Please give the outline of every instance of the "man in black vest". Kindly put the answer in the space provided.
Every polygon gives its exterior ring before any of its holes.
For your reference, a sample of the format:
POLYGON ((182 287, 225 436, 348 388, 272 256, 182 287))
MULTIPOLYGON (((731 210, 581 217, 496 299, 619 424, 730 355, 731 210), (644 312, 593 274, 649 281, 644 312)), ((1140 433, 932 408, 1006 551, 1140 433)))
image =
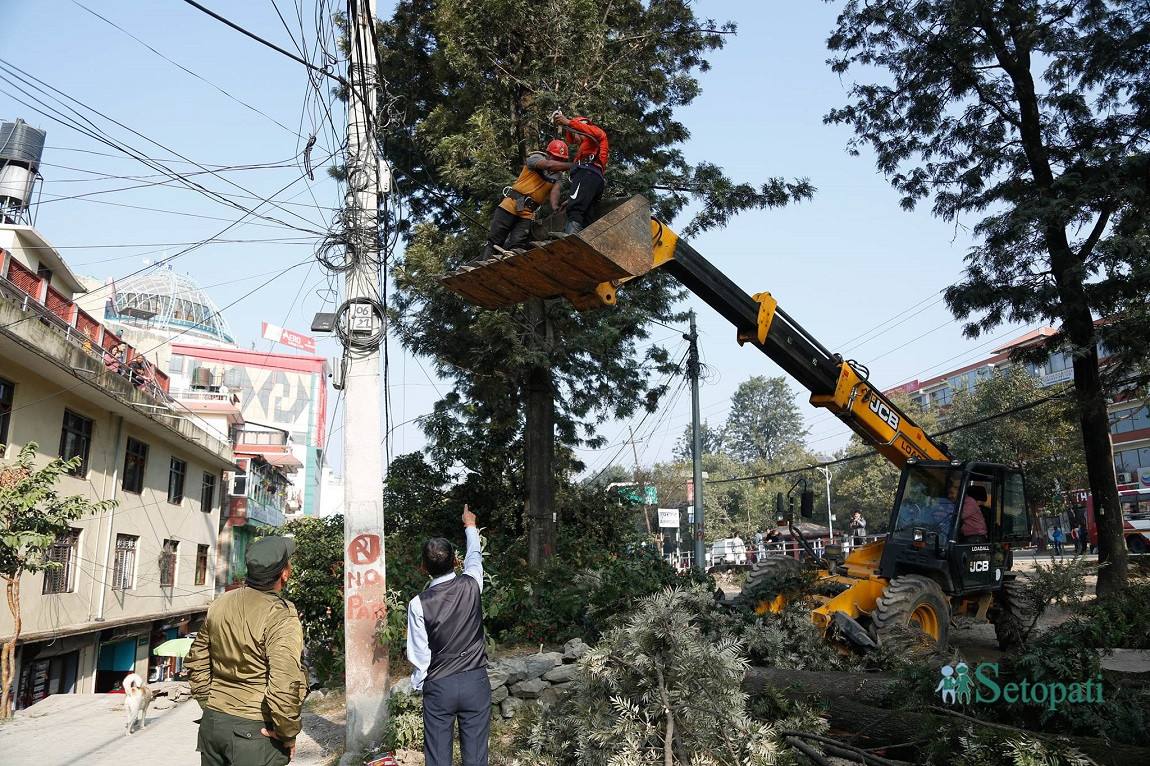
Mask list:
POLYGON ((411 680, 413 689, 423 691, 423 708, 426 766, 451 766, 454 728, 458 718, 463 766, 487 766, 491 712, 491 690, 488 677, 482 618, 481 592, 483 583, 482 556, 475 516, 465 504, 462 517, 467 545, 462 578, 453 573, 456 562, 454 547, 444 538, 434 538, 425 543, 422 553, 423 568, 432 578, 431 585, 409 603, 407 656, 414 668, 411 680))

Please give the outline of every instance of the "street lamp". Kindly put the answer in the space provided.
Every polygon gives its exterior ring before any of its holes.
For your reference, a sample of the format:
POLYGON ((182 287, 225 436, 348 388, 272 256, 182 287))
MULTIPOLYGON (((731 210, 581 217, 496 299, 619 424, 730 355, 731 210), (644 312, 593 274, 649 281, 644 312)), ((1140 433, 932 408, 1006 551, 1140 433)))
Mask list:
POLYGON ((834 518, 831 507, 831 500, 830 487, 831 475, 828 467, 811 464, 807 465, 823 474, 825 478, 827 502, 828 514, 828 526, 830 539, 832 543, 834 542, 833 519, 834 518))

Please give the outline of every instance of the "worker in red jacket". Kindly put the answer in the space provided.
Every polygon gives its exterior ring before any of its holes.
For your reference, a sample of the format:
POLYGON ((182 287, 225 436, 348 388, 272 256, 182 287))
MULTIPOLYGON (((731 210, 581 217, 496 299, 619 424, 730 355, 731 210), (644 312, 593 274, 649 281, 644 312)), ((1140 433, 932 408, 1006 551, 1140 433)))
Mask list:
POLYGON ((608 139, 606 133, 583 116, 568 118, 557 109, 552 118, 554 123, 566 129, 565 138, 568 143, 580 142, 573 161, 574 165, 570 174, 571 190, 569 200, 566 205, 567 222, 564 234, 577 233, 591 222, 590 209, 598 200, 602 194, 604 186, 604 173, 608 157, 608 139))

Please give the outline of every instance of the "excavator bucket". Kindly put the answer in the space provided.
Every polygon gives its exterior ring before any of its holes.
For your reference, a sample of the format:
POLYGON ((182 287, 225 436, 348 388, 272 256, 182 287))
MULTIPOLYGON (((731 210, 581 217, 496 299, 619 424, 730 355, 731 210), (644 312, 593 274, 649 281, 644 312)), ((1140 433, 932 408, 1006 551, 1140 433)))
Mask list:
MULTIPOLYGON (((564 296, 581 308, 587 305, 586 296, 594 293, 601 284, 645 274, 652 267, 653 253, 649 204, 644 197, 636 195, 619 202, 609 202, 601 207, 597 220, 578 233, 561 237, 524 252, 500 253, 486 260, 473 261, 452 273, 439 278, 442 284, 470 302, 487 309, 497 309, 530 300, 564 296)), ((537 225, 534 234, 545 240, 548 231, 561 231, 564 223, 562 214, 557 214, 537 225)))

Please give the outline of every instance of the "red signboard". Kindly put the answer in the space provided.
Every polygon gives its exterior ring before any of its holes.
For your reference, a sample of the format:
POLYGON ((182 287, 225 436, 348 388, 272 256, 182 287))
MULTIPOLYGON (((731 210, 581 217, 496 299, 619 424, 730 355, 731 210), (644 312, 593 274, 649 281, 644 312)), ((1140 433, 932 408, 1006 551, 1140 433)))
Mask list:
POLYGON ((302 351, 314 354, 316 349, 314 338, 304 336, 283 328, 264 322, 262 326, 262 337, 302 351))

